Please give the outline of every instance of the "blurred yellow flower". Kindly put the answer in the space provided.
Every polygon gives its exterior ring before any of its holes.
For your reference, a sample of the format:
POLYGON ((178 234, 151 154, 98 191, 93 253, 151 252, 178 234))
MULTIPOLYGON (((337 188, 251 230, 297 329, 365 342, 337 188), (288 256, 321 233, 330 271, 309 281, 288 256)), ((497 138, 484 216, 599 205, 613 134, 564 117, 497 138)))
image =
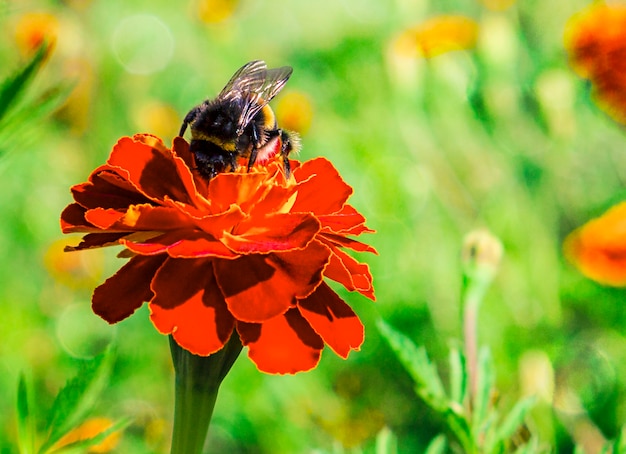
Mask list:
MULTIPOLYGON (((59 440, 55 445, 53 449, 54 450, 64 447, 76 442, 93 438, 111 427, 113 423, 109 418, 91 418, 70 432, 59 440)), ((91 453, 107 453, 113 450, 118 444, 121 435, 119 431, 114 431, 100 443, 89 448, 86 452, 91 453)))
POLYGON ((622 123, 626 123, 626 4, 612 4, 596 3, 571 18, 567 25, 564 39, 572 67, 582 77, 590 80, 593 87, 593 94, 600 107, 616 120, 622 123))
POLYGON ((278 124, 284 129, 297 132, 304 135, 310 127, 313 115, 313 107, 310 97, 303 93, 295 91, 291 91, 282 95, 276 104, 275 110, 278 124))
POLYGON ((393 47, 395 51, 402 55, 409 56, 422 56, 428 58, 452 51, 470 49, 476 45, 478 34, 478 24, 472 19, 462 16, 447 15, 432 18, 404 31, 397 37, 393 47))
POLYGON ((91 63, 88 59, 79 57, 68 59, 63 62, 63 74, 66 79, 73 81, 75 85, 56 115, 70 126, 72 133, 79 135, 86 131, 89 127, 92 96, 92 92, 94 81, 94 71, 91 63))
POLYGON ((481 3, 487 8, 494 11, 502 11, 508 8, 514 4, 516 0, 480 0, 480 4, 481 3))
POLYGON ((173 125, 178 125, 181 121, 181 117, 173 107, 168 104, 158 101, 149 101, 141 104, 138 108, 134 110, 134 121, 138 129, 162 137, 171 137, 178 132, 178 126, 173 127, 173 125))
POLYGON ((564 242, 564 252, 566 256, 579 270, 585 276, 602 284, 613 286, 626 286, 626 201, 616 205, 599 217, 590 221, 570 234, 564 242))
POLYGON ((75 238, 63 238, 53 242, 48 248, 44 255, 44 265, 52 277, 63 284, 72 287, 91 287, 100 280, 102 269, 102 252, 99 250, 92 250, 87 254, 68 254, 63 251, 65 247, 75 242, 75 238))
POLYGON ((199 0, 197 6, 197 12, 198 16, 203 22, 211 24, 221 22, 231 17, 234 13, 238 6, 239 2, 238 0, 199 0))
POLYGON ((19 17, 15 25, 14 36, 18 48, 23 55, 29 55, 43 43, 46 42, 54 43, 58 35, 59 25, 57 18, 53 14, 42 12, 28 12, 19 17))

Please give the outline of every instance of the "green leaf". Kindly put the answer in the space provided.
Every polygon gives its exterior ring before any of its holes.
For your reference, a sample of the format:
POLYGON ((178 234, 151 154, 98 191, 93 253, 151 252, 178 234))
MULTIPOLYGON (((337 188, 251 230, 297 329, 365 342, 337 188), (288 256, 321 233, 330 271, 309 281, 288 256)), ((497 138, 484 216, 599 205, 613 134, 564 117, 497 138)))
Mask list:
POLYGON ((463 452, 467 454, 471 454, 476 452, 476 444, 472 436, 471 430, 468 421, 463 412, 463 408, 455 404, 448 407, 444 413, 444 418, 448 427, 455 436, 463 448, 463 452))
POLYGON ((11 76, 6 78, 0 85, 0 119, 2 119, 13 106, 17 103, 32 79, 33 77, 43 64, 47 55, 51 49, 51 44, 44 42, 36 51, 30 61, 20 68, 11 76))
POLYGON ((17 418, 18 440, 19 452, 22 454, 30 454, 35 452, 34 442, 35 442, 34 426, 30 410, 28 398, 28 390, 24 374, 20 374, 18 385, 17 400, 17 418))
POLYGON ((495 379, 495 374, 491 357, 490 350, 485 347, 480 350, 478 361, 477 382, 477 387, 476 394, 473 399, 472 412, 472 425, 475 437, 485 428, 483 426, 487 419, 490 407, 492 391, 495 379))
POLYGON ((455 347, 451 347, 449 356, 450 376, 450 397, 452 401, 462 406, 468 391, 468 378, 465 358, 461 350, 455 347))
POLYGON ((74 87, 74 83, 62 83, 53 87, 38 95, 35 99, 12 111, 0 121, 0 154, 8 150, 9 145, 26 136, 30 136, 29 131, 38 120, 51 113, 65 101, 74 87))
POLYGON ((447 444, 446 438, 442 433, 431 440, 424 454, 444 454, 446 450, 447 444))
POLYGON ((397 454, 397 438, 389 428, 385 426, 378 433, 376 437, 376 454, 397 454))
POLYGON ((517 430, 524 422, 524 420, 529 410, 534 406, 536 399, 533 397, 527 397, 517 402, 505 418, 496 432, 496 442, 505 441, 515 434, 517 430))
POLYGON ((381 333, 388 342, 402 364, 415 382, 416 386, 416 393, 432 408, 440 413, 446 411, 448 407, 446 394, 436 368, 430 361, 424 347, 418 347, 407 337, 394 329, 384 321, 380 320, 378 326, 381 333))
POLYGON ((110 346, 104 353, 90 360, 82 361, 77 375, 73 378, 61 389, 52 406, 47 426, 48 438, 39 451, 41 453, 45 452, 63 436, 81 423, 87 413, 93 405, 103 387, 108 379, 113 360, 112 348, 110 346))
POLYGON ((613 453, 616 454, 626 454, 626 426, 622 426, 622 427, 618 435, 613 444, 613 453))

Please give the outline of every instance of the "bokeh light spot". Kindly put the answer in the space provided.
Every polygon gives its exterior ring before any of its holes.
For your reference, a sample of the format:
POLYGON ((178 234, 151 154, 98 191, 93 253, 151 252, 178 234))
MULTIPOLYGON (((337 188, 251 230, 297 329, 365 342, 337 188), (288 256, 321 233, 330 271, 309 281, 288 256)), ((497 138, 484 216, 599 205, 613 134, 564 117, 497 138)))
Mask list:
POLYGON ((174 39, 169 27, 156 16, 147 14, 139 14, 124 18, 115 30, 112 37, 112 49, 119 62, 128 72, 136 74, 149 74, 157 72, 165 68, 172 58, 174 47, 174 39))
POLYGON ((91 358, 103 352, 106 347, 110 344, 113 338, 115 330, 92 313, 91 305, 85 302, 66 307, 58 318, 56 325, 56 335, 62 347, 69 355, 79 358, 91 358))

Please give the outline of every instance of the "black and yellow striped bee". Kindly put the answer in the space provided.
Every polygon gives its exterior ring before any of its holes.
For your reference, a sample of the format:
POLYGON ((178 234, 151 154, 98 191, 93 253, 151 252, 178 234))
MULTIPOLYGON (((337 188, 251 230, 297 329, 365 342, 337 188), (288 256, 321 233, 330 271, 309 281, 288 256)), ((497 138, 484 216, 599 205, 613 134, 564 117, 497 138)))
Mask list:
POLYGON ((198 172, 208 180, 219 173, 235 170, 238 166, 238 158, 248 158, 248 170, 256 162, 263 164, 278 155, 282 156, 286 177, 290 174, 288 155, 299 148, 299 139, 297 134, 279 129, 273 112, 268 103, 284 86, 292 73, 292 68, 287 66, 278 68, 268 69, 264 61, 257 60, 248 63, 237 71, 215 99, 205 101, 191 110, 184 119, 179 135, 183 137, 188 125, 191 131, 190 151, 194 154, 198 172))

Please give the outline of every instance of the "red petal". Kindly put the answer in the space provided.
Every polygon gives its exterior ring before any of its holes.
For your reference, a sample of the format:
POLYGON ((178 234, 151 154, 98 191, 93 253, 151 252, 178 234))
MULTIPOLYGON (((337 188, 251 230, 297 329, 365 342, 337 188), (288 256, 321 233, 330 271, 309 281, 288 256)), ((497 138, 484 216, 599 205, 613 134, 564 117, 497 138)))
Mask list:
MULTIPOLYGON (((250 216, 255 218, 270 213, 285 213, 290 211, 295 200, 297 189, 297 185, 292 185, 286 186, 285 183, 281 184, 269 184, 268 180, 269 191, 259 195, 255 201, 254 206, 250 207, 249 212, 250 216)), ((281 172, 277 174, 284 178, 281 172)))
POLYGON ((345 205, 340 212, 328 215, 320 215, 318 218, 324 230, 328 230, 335 233, 358 235, 362 233, 371 233, 375 232, 364 225, 366 219, 350 205, 345 205))
POLYGON ((176 209, 168 207, 149 205, 151 204, 143 204, 141 205, 133 205, 124 211, 109 209, 97 209, 89 210, 86 215, 86 219, 93 224, 103 229, 139 231, 160 231, 181 229, 187 227, 191 227, 194 225, 191 219, 176 209))
POLYGON ((128 234, 128 232, 117 232, 115 233, 93 233, 85 235, 77 246, 66 246, 64 250, 67 252, 102 247, 118 245, 120 244, 119 240, 128 234))
POLYGON ((175 206, 191 219, 194 224, 204 231, 216 238, 221 238, 225 232, 229 232, 239 223, 247 217, 237 205, 231 205, 228 210, 214 215, 207 215, 200 210, 196 210, 192 207, 188 205, 184 205, 176 204, 175 206))
POLYGON ((231 260, 216 260, 215 267, 217 281, 225 297, 229 309, 237 320, 256 323, 264 321, 283 313, 295 303, 295 299, 307 297, 322 280, 322 272, 328 261, 330 252, 326 247, 317 242, 313 242, 305 249, 267 255, 250 255, 231 260))
POLYGON ((74 203, 67 206, 63 211, 61 215, 61 229, 63 233, 86 232, 96 232, 102 230, 90 224, 85 218, 86 209, 76 203, 74 203))
POLYGON ((241 207, 244 212, 247 212, 249 207, 268 189, 266 185, 267 173, 257 172, 253 173, 223 173, 219 174, 210 181, 208 191, 214 213, 228 210, 231 205, 234 204, 241 207))
POLYGON ((114 224, 120 220, 125 214, 115 209, 96 208, 88 210, 85 214, 85 218, 88 222, 102 230, 107 230, 114 224))
POLYGON ((204 232, 193 230, 182 229, 162 234, 141 242, 136 242, 129 240, 122 240, 119 242, 132 251, 138 254, 151 255, 165 253, 174 258, 191 258, 212 257, 233 258, 237 256, 223 244, 204 232))
POLYGON ((357 291, 372 300, 375 300, 373 284, 373 280, 367 264, 360 263, 344 252, 334 247, 330 261, 324 272, 324 276, 330 279, 340 283, 350 291, 357 291))
POLYGON ((337 235, 332 233, 322 232, 320 236, 332 244, 343 247, 346 247, 359 252, 369 252, 377 254, 376 249, 371 246, 353 239, 341 235, 337 235))
POLYGON ((320 225, 316 218, 309 213, 275 213, 259 219, 250 219, 242 222, 238 225, 233 233, 223 232, 223 242, 231 249, 241 254, 277 252, 303 248, 312 240, 319 231, 320 225))
POLYGON ((124 208, 134 204, 145 203, 149 201, 145 196, 140 193, 125 179, 116 173, 116 169, 106 165, 95 170, 89 178, 89 182, 74 186, 72 189, 73 197, 78 203, 87 208, 124 208))
POLYGON ((318 215, 331 214, 340 211, 352 193, 352 188, 346 183, 343 180, 332 164, 324 158, 317 158, 303 163, 298 169, 294 170, 294 176, 298 182, 298 191, 295 203, 291 210, 293 212, 311 212, 318 215))
POLYGON ((116 167, 121 175, 127 175, 128 181, 149 198, 156 201, 162 201, 167 198, 192 204, 196 204, 197 196, 191 173, 186 167, 183 160, 174 155, 160 140, 150 136, 144 135, 131 138, 125 137, 119 140, 111 153, 108 162, 110 166, 116 167))
POLYGON ((254 324, 238 322, 237 329, 244 345, 249 347, 248 355, 260 371, 275 374, 291 374, 312 369, 318 364, 324 344, 320 338, 295 308, 284 314, 273 318, 261 324, 254 324))
POLYGON ((155 276, 152 282, 152 289, 155 295, 150 303, 151 319, 158 331, 164 334, 172 334, 177 343, 187 350, 197 355, 206 356, 220 350, 231 335, 234 325, 234 320, 228 309, 216 283, 211 260, 171 259, 166 260, 155 276))
POLYGON ((315 331, 333 351, 345 359, 351 350, 359 350, 364 338, 364 328, 358 317, 353 311, 326 283, 322 283, 310 296, 298 302, 300 312, 315 331))
POLYGON ((92 299, 92 308, 94 312, 108 322, 113 323, 119 322, 129 316, 145 302, 150 300, 153 295, 150 289, 150 283, 154 275, 165 259, 165 257, 153 257, 137 256, 132 258, 114 275, 108 279, 94 291, 92 299))

